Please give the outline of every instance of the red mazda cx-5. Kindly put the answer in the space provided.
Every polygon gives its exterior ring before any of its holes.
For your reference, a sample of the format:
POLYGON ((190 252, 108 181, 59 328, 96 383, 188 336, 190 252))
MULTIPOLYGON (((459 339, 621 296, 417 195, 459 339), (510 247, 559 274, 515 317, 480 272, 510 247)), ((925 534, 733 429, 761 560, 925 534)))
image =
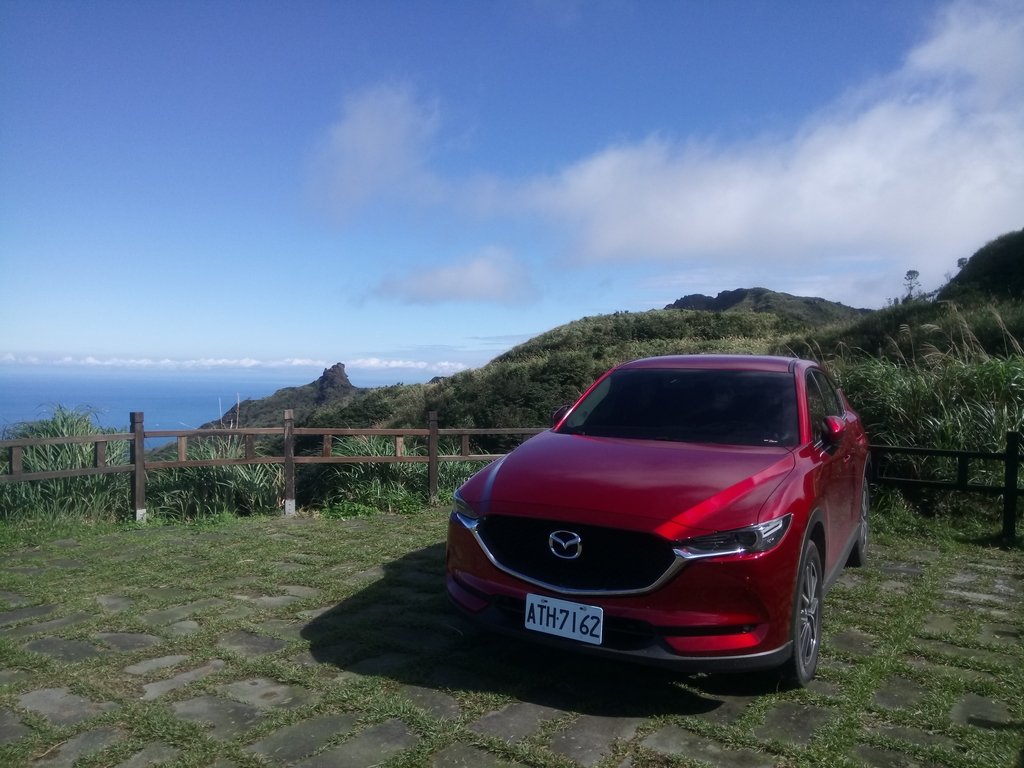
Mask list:
POLYGON ((448 594, 456 606, 493 629, 530 639, 621 658, 714 671, 779 667, 790 681, 804 686, 815 674, 820 645, 823 595, 847 563, 859 565, 866 555, 869 500, 867 477, 868 443, 859 418, 825 372, 812 361, 777 357, 699 355, 658 357, 628 362, 607 372, 572 406, 555 412, 554 426, 481 470, 457 491, 449 525, 446 569, 448 594))

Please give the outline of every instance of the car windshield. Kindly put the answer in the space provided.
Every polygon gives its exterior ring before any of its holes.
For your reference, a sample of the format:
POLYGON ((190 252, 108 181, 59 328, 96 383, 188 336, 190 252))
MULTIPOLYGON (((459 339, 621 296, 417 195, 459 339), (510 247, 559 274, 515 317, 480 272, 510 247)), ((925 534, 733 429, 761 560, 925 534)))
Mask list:
POLYGON ((609 437, 752 446, 758 445, 794 446, 798 440, 798 430, 795 385, 789 373, 736 370, 677 369, 627 369, 612 372, 572 410, 559 432, 609 437))

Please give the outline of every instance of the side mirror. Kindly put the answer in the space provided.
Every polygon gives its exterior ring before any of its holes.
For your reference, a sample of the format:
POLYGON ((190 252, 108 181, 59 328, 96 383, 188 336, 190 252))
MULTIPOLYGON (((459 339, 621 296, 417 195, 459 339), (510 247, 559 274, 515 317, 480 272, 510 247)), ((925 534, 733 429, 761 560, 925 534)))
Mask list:
POLYGON ((841 442, 846 429, 846 423, 841 418, 831 415, 824 418, 822 422, 822 438, 826 448, 832 449, 838 446, 841 442))
POLYGON ((569 411, 570 405, 562 405, 551 413, 551 426, 554 427, 558 425, 569 411))

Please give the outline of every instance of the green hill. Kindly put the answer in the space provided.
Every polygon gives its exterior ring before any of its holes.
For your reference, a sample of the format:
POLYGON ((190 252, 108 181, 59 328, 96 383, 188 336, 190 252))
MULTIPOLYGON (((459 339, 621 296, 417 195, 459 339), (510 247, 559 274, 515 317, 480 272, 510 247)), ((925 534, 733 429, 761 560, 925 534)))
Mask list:
POLYGON ((717 353, 792 354, 826 360, 855 354, 904 361, 935 354, 1020 355, 1018 340, 1024 337, 1024 230, 998 237, 967 260, 960 272, 938 294, 938 300, 914 299, 877 311, 857 309, 816 298, 798 297, 761 288, 726 291, 713 298, 699 295, 685 296, 667 308, 642 312, 621 312, 582 318, 544 333, 500 355, 486 365, 429 383, 359 390, 351 385, 340 363, 310 385, 283 390, 264 400, 243 402, 239 417, 245 426, 277 425, 284 407, 296 409, 296 424, 314 426, 424 426, 428 410, 439 412, 443 427, 539 426, 547 423, 552 410, 575 399, 599 374, 618 362, 645 356, 707 352, 717 353))
POLYGON ((693 294, 680 298, 665 309, 685 309, 718 312, 748 311, 775 314, 811 326, 818 326, 851 321, 872 311, 867 309, 857 309, 819 298, 801 297, 757 287, 721 292, 714 298, 701 294, 693 294))

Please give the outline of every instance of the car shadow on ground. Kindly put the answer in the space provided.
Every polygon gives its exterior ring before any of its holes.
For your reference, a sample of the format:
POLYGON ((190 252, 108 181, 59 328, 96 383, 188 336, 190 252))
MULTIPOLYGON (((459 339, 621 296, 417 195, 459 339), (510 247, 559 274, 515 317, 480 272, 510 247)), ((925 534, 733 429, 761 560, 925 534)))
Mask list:
POLYGON ((718 709, 730 709, 733 703, 776 691, 778 676, 768 674, 718 675, 689 675, 673 670, 612 661, 493 634, 477 627, 449 604, 444 587, 444 544, 435 544, 384 564, 378 572, 363 577, 375 579, 341 602, 308 622, 301 632, 316 663, 333 665, 345 673, 383 676, 399 682, 444 691, 466 691, 500 695, 543 706, 601 716, 713 715, 718 709))

